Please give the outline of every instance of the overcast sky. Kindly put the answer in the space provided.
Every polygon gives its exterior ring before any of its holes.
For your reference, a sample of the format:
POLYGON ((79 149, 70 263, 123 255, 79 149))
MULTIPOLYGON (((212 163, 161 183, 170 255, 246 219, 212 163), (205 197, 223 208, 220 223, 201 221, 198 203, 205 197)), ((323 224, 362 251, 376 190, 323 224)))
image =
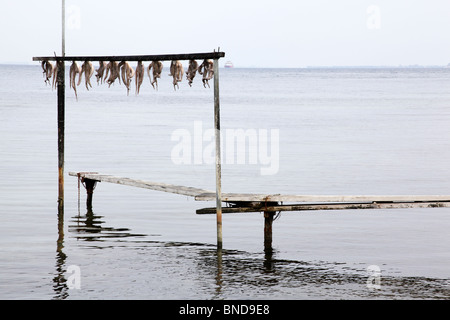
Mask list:
MULTIPOLYGON (((108 55, 207 52, 219 47, 226 53, 225 59, 221 59, 221 65, 227 60, 232 60, 236 67, 282 67, 380 65, 447 65, 450 61, 450 0, 275 0, 229 0, 225 1, 205 0, 162 0, 158 1, 132 0, 66 0, 66 55, 108 55)), ((32 56, 43 56, 61 53, 61 0, 0 0, 0 36, 1 40, 0 63, 32 63, 32 56)))

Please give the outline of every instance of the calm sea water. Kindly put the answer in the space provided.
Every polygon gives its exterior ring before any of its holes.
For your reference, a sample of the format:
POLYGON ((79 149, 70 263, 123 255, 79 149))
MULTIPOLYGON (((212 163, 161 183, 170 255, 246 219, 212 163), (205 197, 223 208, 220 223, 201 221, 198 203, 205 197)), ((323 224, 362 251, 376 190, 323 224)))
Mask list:
MULTIPOLYGON (((44 84, 40 66, 4 66, 0 67, 0 293, 1 299, 450 299, 450 208, 283 212, 273 224, 273 253, 263 251, 263 214, 253 213, 223 215, 224 248, 221 255, 216 252, 215 215, 195 215, 196 209, 215 206, 213 202, 198 202, 183 196, 99 182, 95 190, 93 212, 86 212, 85 193, 81 188, 81 206, 79 210, 77 179, 66 174, 70 171, 88 171, 215 190, 214 166, 206 160, 182 164, 175 163, 172 152, 178 142, 170 139, 180 129, 190 134, 192 143, 199 134, 197 130, 201 124, 205 154, 210 143, 206 131, 213 128, 213 89, 203 87, 198 76, 191 89, 184 79, 178 91, 174 92, 166 67, 156 92, 146 77, 139 97, 117 83, 110 88, 95 84, 89 92, 81 84, 78 88, 78 103, 67 85, 66 114, 65 209, 62 229, 58 228, 57 205, 57 145, 56 92, 44 84), (379 290, 366 283, 372 275, 367 268, 378 265, 379 290), (80 271, 79 289, 71 287, 73 265, 80 271)), ((450 194, 450 69, 220 69, 222 129, 249 129, 259 132, 279 130, 278 166, 273 175, 261 175, 262 162, 223 163, 222 190, 228 192, 303 194, 412 194, 450 194)))

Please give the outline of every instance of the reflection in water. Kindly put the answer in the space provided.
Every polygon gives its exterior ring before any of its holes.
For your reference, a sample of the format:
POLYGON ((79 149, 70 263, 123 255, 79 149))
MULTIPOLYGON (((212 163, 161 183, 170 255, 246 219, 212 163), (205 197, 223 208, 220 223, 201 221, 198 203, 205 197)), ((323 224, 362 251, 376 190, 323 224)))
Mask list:
MULTIPOLYGON (((69 225, 69 231, 74 234, 77 239, 89 241, 100 241, 104 238, 131 237, 135 237, 146 236, 139 234, 131 234, 129 229, 125 228, 102 227, 103 221, 101 220, 102 216, 97 216, 93 214, 92 207, 88 207, 85 217, 80 215, 73 217, 71 221, 75 225, 69 225)), ((67 272, 65 263, 68 256, 63 252, 64 244, 64 208, 58 208, 58 232, 56 262, 56 274, 53 280, 53 287, 54 295, 53 299, 63 300, 69 297, 69 289, 67 283, 66 274, 67 272)))
POLYGON ((66 282, 66 280, 64 276, 66 272, 65 267, 65 261, 67 257, 63 251, 64 245, 64 210, 63 206, 58 206, 58 213, 57 217, 58 221, 58 232, 56 262, 56 275, 53 279, 53 289, 55 293, 54 299, 61 300, 67 298, 68 294, 68 288, 66 282))
POLYGON ((161 299, 401 299, 448 299, 450 295, 450 281, 446 279, 392 276, 383 271, 380 290, 368 289, 367 284, 368 276, 365 263, 359 266, 323 261, 299 261, 279 258, 280 253, 272 248, 265 246, 263 251, 254 253, 244 251, 224 249, 218 250, 215 245, 202 243, 168 242, 149 240, 138 234, 132 234, 129 229, 105 227, 104 217, 94 215, 91 209, 85 215, 72 217, 69 231, 76 239, 90 242, 109 240, 108 246, 88 245, 92 248, 115 249, 113 254, 106 253, 83 266, 87 269, 100 267, 106 270, 100 274, 92 273, 88 281, 96 284, 88 292, 81 290, 69 291, 65 278, 66 268, 65 264, 63 223, 59 220, 58 225, 59 232, 54 283, 55 299, 76 298, 78 294, 87 299, 96 299, 100 298, 121 299, 126 293, 132 298, 161 299), (121 250, 126 250, 127 259, 115 259, 121 250), (115 275, 104 282, 104 274, 115 275))
POLYGON ((211 273, 211 278, 215 273, 216 289, 213 299, 245 299, 270 298, 272 293, 274 298, 295 299, 350 299, 358 298, 371 299, 448 299, 450 295, 450 280, 421 277, 394 277, 383 274, 381 282, 381 289, 377 290, 367 287, 368 276, 365 265, 360 268, 349 267, 345 264, 324 262, 309 262, 279 259, 275 258, 276 252, 271 255, 266 254, 263 259, 258 255, 232 250, 222 250, 215 263, 215 249, 202 249, 198 253, 197 266, 199 274, 211 273))
POLYGON ((54 285, 53 284, 53 289, 55 294, 53 298, 53 299, 62 300, 68 297, 68 288, 65 277, 66 272, 65 265, 65 261, 67 257, 62 250, 61 250, 57 252, 56 259, 56 275, 53 279, 54 285))
POLYGON ((223 248, 217 248, 216 252, 215 252, 217 259, 216 270, 217 268, 215 280, 215 288, 216 286, 214 297, 216 299, 221 296, 223 278, 222 280, 222 258, 223 248))
POLYGON ((101 226, 106 222, 102 220, 103 216, 98 216, 93 213, 92 209, 88 207, 86 214, 85 216, 80 215, 73 217, 69 226, 69 230, 76 238, 80 240, 91 241, 101 241, 107 238, 114 238, 135 237, 146 236, 143 234, 134 234, 130 233, 130 229, 126 228, 117 228, 101 226))

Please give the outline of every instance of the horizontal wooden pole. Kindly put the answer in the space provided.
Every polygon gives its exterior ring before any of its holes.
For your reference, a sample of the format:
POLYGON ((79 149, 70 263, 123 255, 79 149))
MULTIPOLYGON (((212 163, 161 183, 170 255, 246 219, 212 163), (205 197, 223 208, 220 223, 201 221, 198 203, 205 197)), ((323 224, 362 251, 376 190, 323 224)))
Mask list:
MULTIPOLYGON (((284 205, 262 206, 244 207, 222 207, 222 213, 235 213, 258 212, 267 212, 290 211, 303 211, 326 210, 341 210, 364 209, 380 209, 423 208, 427 208, 450 207, 450 202, 393 202, 389 203, 345 203, 323 204, 306 204, 284 205)), ((211 208, 204 208, 196 211, 197 214, 215 214, 217 209, 213 207, 211 208)))
POLYGON ((147 55, 136 55, 114 56, 67 56, 63 57, 59 56, 37 57, 33 57, 33 61, 46 61, 44 60, 53 61, 161 61, 184 60, 189 60, 216 59, 223 58, 226 54, 223 52, 210 52, 206 53, 197 53, 175 54, 147 55))

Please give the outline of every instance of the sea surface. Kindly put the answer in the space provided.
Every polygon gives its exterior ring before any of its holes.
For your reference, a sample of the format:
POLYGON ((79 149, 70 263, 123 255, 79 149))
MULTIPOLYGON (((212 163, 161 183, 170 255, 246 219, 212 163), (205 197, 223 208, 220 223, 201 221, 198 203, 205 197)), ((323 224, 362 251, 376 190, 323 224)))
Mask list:
MULTIPOLYGON (((200 202, 186 196, 99 182, 94 192, 92 210, 86 210, 86 191, 69 172, 94 172, 132 178, 215 190, 215 165, 211 163, 213 147, 214 89, 203 86, 199 74, 190 88, 185 78, 175 91, 166 65, 157 91, 152 88, 146 74, 140 95, 135 94, 134 81, 128 96, 124 84, 98 85, 94 76, 89 92, 83 82, 78 87, 78 102, 66 79, 65 196, 63 216, 58 214, 57 96, 55 90, 45 84, 40 64, 26 66, 0 65, 0 299, 170 299, 271 299, 282 300, 313 299, 450 299, 450 208, 428 208, 281 212, 274 221, 272 251, 264 247, 264 218, 262 213, 223 214, 223 251, 216 250, 216 219, 214 215, 197 215, 195 210, 215 206, 215 202, 200 202)), ((450 69, 428 68, 366 68, 245 69, 236 68, 219 70, 221 125, 223 135, 222 192, 323 195, 450 195, 450 69), (257 143, 241 145, 245 157, 238 160, 238 151, 227 144, 226 130, 256 134, 257 143)))

